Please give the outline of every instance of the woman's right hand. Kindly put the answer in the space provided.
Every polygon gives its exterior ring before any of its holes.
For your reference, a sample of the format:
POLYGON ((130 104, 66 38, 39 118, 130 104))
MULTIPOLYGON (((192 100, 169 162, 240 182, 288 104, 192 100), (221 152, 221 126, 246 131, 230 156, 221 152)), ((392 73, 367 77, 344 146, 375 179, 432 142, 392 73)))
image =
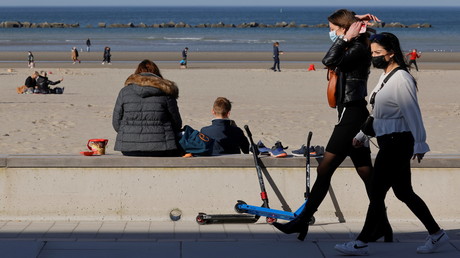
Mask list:
POLYGON ((372 20, 380 22, 381 20, 377 17, 375 15, 371 14, 367 13, 369 14, 359 15, 355 15, 355 17, 361 21, 363 21, 367 24, 368 22, 372 20))
POLYGON ((359 33, 363 24, 362 20, 357 22, 353 22, 355 23, 351 24, 349 28, 344 36, 345 39, 351 40, 359 36, 359 33))

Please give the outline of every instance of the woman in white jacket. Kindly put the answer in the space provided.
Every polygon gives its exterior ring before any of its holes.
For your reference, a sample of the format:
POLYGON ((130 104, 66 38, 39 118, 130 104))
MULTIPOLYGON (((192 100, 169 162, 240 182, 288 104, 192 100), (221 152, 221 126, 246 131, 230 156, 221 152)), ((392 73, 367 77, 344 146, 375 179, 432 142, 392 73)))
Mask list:
MULTIPOLYGON (((390 33, 383 33, 370 36, 373 67, 385 70, 371 96, 370 103, 373 107, 374 122, 373 126, 379 147, 379 151, 376 157, 374 167, 374 176, 371 183, 370 205, 368 209, 365 223, 361 232, 355 241, 336 245, 335 249, 342 253, 352 255, 368 255, 369 236, 383 213, 382 209, 386 194, 391 187, 397 198, 406 204, 408 208, 412 211, 423 224, 430 234, 425 244, 417 248, 417 253, 432 253, 440 246, 448 241, 448 235, 438 226, 426 204, 413 190, 411 183, 411 169, 410 165, 411 159, 417 158, 418 163, 430 149, 426 141, 426 135, 417 98, 417 88, 415 80, 408 72, 400 46, 398 38, 390 33), (384 80, 387 76, 391 76, 388 80, 384 80)), ((366 143, 367 137, 361 131, 352 142, 356 147, 366 143)))

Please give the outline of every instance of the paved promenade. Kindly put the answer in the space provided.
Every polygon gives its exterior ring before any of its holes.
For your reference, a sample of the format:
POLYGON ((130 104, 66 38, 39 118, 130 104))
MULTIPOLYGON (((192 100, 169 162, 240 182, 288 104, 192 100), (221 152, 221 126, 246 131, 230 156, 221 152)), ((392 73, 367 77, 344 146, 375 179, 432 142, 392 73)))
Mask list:
MULTIPOLYGON (((335 244, 353 239, 362 227, 363 221, 345 222, 347 223, 317 221, 315 225, 311 226, 305 243, 296 240, 294 235, 284 235, 260 219, 256 224, 224 224, 202 225, 189 221, 141 222, 79 221, 81 222, 0 221, 0 257, 10 258, 15 257, 27 258, 32 257, 45 258, 108 257, 112 258, 125 257, 137 257, 197 258, 258 257, 341 257, 333 248, 335 244)), ((441 258, 460 257, 460 221, 439 221, 452 240, 437 253, 428 255, 417 255, 415 249, 423 243, 427 233, 419 221, 413 221, 391 221, 394 230, 395 243, 378 242, 370 245, 370 256, 375 257, 418 257, 441 258)))

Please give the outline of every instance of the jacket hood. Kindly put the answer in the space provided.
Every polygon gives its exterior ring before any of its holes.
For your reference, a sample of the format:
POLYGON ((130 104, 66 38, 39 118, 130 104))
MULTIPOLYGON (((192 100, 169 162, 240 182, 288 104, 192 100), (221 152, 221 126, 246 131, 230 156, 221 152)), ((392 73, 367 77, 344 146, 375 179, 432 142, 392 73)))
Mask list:
MULTIPOLYGON (((138 94, 144 97, 152 94, 148 92, 153 92, 148 88, 151 88, 159 90, 165 94, 173 97, 177 99, 179 96, 179 90, 175 82, 165 79, 163 79, 152 74, 131 74, 125 82, 125 86, 133 84, 141 87, 140 88, 138 94)), ((156 95, 158 94, 153 94, 156 95)))

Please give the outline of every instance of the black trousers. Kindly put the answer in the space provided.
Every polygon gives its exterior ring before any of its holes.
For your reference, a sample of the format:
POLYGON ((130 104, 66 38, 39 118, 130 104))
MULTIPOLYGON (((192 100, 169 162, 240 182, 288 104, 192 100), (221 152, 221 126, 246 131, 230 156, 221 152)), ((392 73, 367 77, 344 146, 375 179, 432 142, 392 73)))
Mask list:
POLYGON ((274 59, 273 70, 279 69, 277 70, 280 71, 280 61, 279 57, 274 57, 274 59))
POLYGON ((369 242, 369 238, 373 231, 376 224, 381 221, 381 217, 384 213, 384 200, 389 189, 392 188, 396 197, 407 205, 407 206, 417 217, 424 225, 430 234, 433 234, 440 230, 425 202, 414 192, 411 183, 411 172, 410 163, 413 153, 414 139, 410 132, 396 133, 377 137, 379 149, 374 166, 374 173, 371 182, 371 188, 370 201, 364 226, 360 234, 357 239, 365 242, 369 242))
POLYGON ((418 70, 419 72, 418 66, 416 60, 410 60, 408 65, 410 70, 411 67, 413 63, 414 64, 417 72, 418 70))

